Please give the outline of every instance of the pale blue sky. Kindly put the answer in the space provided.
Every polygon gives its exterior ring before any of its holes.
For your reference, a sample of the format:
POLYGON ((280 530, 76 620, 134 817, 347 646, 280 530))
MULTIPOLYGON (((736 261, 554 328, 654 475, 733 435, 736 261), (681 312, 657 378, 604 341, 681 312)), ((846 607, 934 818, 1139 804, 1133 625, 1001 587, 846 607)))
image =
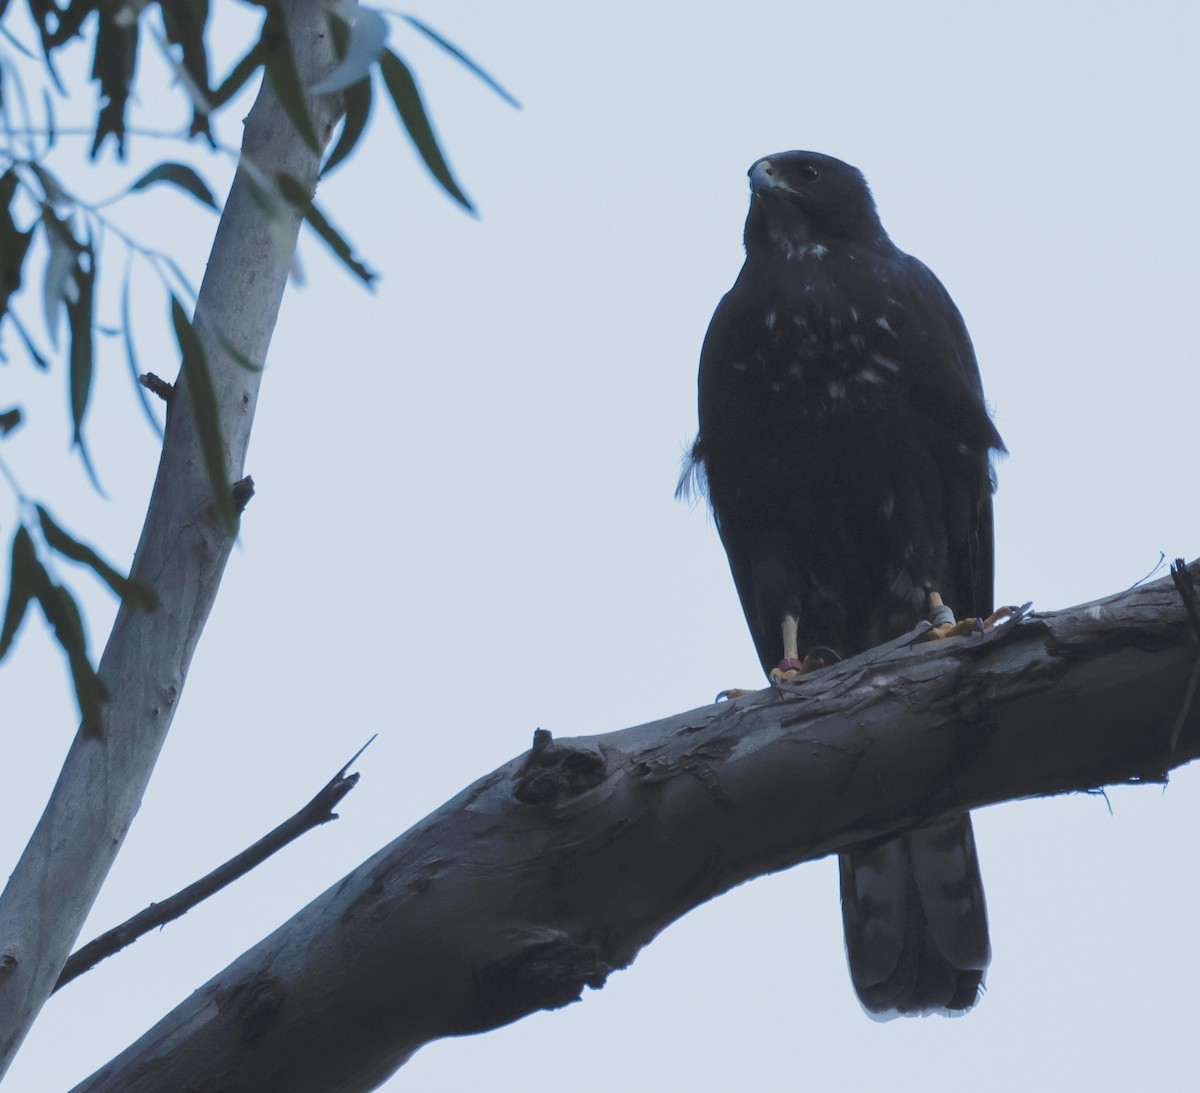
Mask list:
MULTIPOLYGON (((272 348, 248 464, 258 488, 144 807, 86 931, 90 936, 197 877, 291 813, 376 731, 341 816, 229 891, 75 983, 48 1005, 4 1087, 22 1093, 62 1089, 90 1073, 229 961, 375 850, 474 779, 526 748, 538 725, 561 735, 608 731, 702 704, 723 686, 756 684, 760 673, 711 520, 671 500, 680 456, 694 429, 694 370, 708 316, 739 270, 748 164, 769 151, 802 147, 840 156, 864 170, 893 239, 937 271, 965 315, 1009 456, 997 469, 997 598, 1053 610, 1130 585, 1166 556, 1200 553, 1200 523, 1187 475, 1195 460, 1197 262, 1197 7, 1186 3, 1010 3, 493 4, 449 1, 412 10, 481 59, 525 104, 518 114, 430 47, 397 29, 392 44, 414 62, 446 148, 482 219, 469 219, 432 187, 382 100, 361 152, 318 195, 383 281, 364 293, 308 237, 300 248, 308 284, 290 290, 272 348)), ((967 1019, 874 1024, 861 1014, 844 968, 834 865, 825 860, 749 884, 686 917, 584 1003, 484 1036, 427 1047, 385 1089, 451 1093, 481 1081, 498 1090, 877 1088, 902 1093, 955 1083, 986 1093, 1084 1086, 1099 1091, 1185 1083, 1194 1070, 1192 986, 1200 975, 1200 946, 1191 940, 1200 779, 1186 770, 1170 786, 1083 797, 991 807, 975 819, 996 950, 986 999, 967 1019)), ((121 565, 130 559, 156 464, 156 443, 136 407, 118 344, 106 341, 88 431, 110 501, 96 499, 67 449, 64 382, 12 361, 3 375, 32 417, 3 453, 26 488, 121 565)), ((75 723, 58 652, 35 625, 0 672, 6 707, 28 711, 8 726, 9 775, 0 805, 0 867, 11 868, 49 790, 75 723)), ((149 194, 125 217, 200 279, 213 222, 165 194, 149 194)), ((146 285, 142 368, 174 375, 160 298, 146 285)), ((113 605, 90 591, 85 602, 98 651, 113 605)), ((170 124, 151 108, 162 97, 144 92, 143 124, 170 124)), ((146 165, 176 152, 135 141, 146 165)), ((12 525, 12 498, 0 496, 4 541, 12 525)))

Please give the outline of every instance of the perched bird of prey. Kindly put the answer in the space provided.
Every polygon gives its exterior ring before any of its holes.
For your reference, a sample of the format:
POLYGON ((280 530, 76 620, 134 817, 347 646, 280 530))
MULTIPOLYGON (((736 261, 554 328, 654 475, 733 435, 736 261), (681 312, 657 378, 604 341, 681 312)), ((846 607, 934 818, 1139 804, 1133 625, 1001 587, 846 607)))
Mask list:
MULTIPOLYGON (((1004 448, 986 407, 976 360, 962 317, 944 287, 925 265, 897 248, 884 230, 865 178, 856 168, 826 155, 793 150, 759 159, 749 170, 751 198, 744 236, 746 259, 738 279, 717 307, 704 341, 699 368, 699 431, 680 490, 694 477, 704 483, 762 667, 776 681, 863 651, 911 630, 942 599, 959 617, 988 615, 992 609, 993 558, 990 453, 1004 448)), ((969 815, 963 814, 840 855, 843 918, 850 973, 863 1007, 875 1018, 968 1011, 980 996, 990 955, 984 897, 969 815)))

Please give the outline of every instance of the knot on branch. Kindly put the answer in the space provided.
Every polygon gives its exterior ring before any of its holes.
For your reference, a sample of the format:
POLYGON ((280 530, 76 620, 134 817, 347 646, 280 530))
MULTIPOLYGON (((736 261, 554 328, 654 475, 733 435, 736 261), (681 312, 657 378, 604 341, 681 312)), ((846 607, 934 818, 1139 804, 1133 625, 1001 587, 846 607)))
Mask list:
POLYGON ((533 941, 488 967, 479 979, 479 997, 483 1011, 475 1016, 483 1028, 505 1024, 535 1010, 560 1008, 580 999, 584 985, 599 990, 616 966, 605 959, 600 944, 589 940, 580 940, 556 931, 549 940, 533 941))
POLYGON ((247 476, 233 483, 231 490, 236 515, 241 515, 255 492, 252 476, 247 476))
POLYGON ((539 729, 535 732, 533 746, 516 779, 514 794, 518 800, 528 804, 554 804, 579 795, 599 785, 607 775, 604 757, 596 751, 555 743, 549 732, 539 729))
POLYGON ((218 1006, 223 1012, 231 1008, 234 1023, 240 1030, 241 1043, 252 1043, 270 1031, 280 1017, 286 993, 285 987, 277 977, 263 969, 259 969, 248 978, 227 992, 221 992, 217 1000, 218 1006))

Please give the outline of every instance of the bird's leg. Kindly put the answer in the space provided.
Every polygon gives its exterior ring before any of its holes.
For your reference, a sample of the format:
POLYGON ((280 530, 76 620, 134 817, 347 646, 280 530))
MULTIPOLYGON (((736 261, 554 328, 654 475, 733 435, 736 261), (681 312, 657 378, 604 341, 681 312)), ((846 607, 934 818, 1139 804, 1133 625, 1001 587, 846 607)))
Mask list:
POLYGON ((797 616, 785 613, 782 622, 783 658, 770 674, 772 682, 783 682, 794 678, 803 672, 803 663, 799 655, 798 642, 798 630, 799 620, 797 616))
POLYGON ((933 640, 968 634, 979 634, 995 627, 998 622, 1017 613, 1017 608, 1005 606, 998 609, 986 618, 967 618, 956 621, 952 611, 944 602, 938 592, 931 590, 928 595, 929 601, 929 620, 934 625, 923 635, 922 640, 933 640))
POLYGON ((773 684, 787 682, 805 674, 838 662, 841 658, 835 651, 823 645, 814 649, 802 659, 799 654, 798 639, 799 618, 791 614, 785 614, 782 621, 783 659, 770 673, 770 678, 773 684))

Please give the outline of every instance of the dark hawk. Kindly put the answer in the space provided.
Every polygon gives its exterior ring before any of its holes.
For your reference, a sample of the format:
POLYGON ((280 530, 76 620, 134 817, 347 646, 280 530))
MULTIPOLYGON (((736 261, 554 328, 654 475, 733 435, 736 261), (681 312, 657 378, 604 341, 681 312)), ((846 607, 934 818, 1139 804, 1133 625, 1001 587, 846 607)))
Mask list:
MULTIPOLYGON (((960 313, 933 272, 890 242, 862 173, 826 155, 793 150, 763 158, 751 166, 744 267, 714 314, 703 345, 699 371, 699 429, 688 472, 705 482, 718 529, 763 669, 774 679, 788 679, 813 666, 863 651, 908 632, 943 600, 959 617, 988 615, 992 611, 993 548, 990 452, 1004 449, 986 408, 974 352, 960 313)), ((985 905, 969 814, 963 814, 839 856, 844 927, 852 982, 865 1009, 874 1017, 963 1013, 978 1001, 990 956, 985 905)))

